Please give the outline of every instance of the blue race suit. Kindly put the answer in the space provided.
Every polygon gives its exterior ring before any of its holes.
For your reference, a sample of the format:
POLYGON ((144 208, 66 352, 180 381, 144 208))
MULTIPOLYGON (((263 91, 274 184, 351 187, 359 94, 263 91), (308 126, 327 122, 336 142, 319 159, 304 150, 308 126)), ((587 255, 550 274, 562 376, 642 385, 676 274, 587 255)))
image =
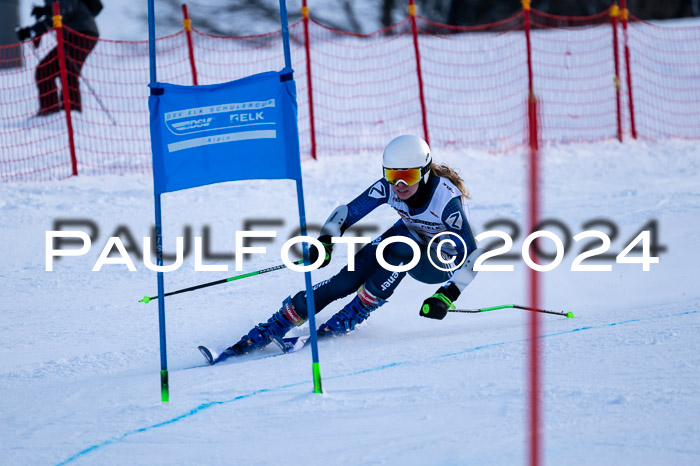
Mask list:
MULTIPOLYGON (((388 204, 396 210, 401 219, 381 235, 355 254, 355 271, 349 271, 347 265, 333 277, 313 286, 316 314, 334 301, 356 292, 360 286, 376 298, 387 301, 407 273, 420 282, 434 284, 450 281, 459 271, 445 271, 435 268, 428 259, 429 255, 437 265, 447 268, 437 257, 436 240, 429 251, 428 245, 433 236, 445 232, 452 233, 453 245, 443 245, 441 253, 443 260, 454 257, 457 265, 467 255, 476 249, 476 243, 468 222, 468 216, 463 206, 461 192, 446 178, 431 176, 423 189, 428 189, 429 193, 423 205, 411 207, 394 194, 389 183, 383 179, 379 180, 348 204, 348 214, 343 230, 347 229, 381 205, 388 204), (376 258, 376 250, 381 241, 392 236, 402 236, 412 239, 419 245, 421 256, 417 265, 407 272, 392 272, 381 267, 376 258)), ((395 242, 387 246, 383 253, 387 263, 395 266, 408 264, 413 257, 413 251, 407 244, 395 242)), ((292 298, 294 321, 299 326, 308 316, 305 291, 301 291, 292 298)))

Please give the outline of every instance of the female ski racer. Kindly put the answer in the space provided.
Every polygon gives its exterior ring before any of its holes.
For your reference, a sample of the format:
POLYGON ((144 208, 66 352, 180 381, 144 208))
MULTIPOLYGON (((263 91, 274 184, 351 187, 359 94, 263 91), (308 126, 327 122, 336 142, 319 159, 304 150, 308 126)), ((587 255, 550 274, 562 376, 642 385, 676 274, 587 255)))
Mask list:
MULTIPOLYGON (((444 283, 433 295, 425 300, 420 310, 420 316, 442 320, 455 301, 476 275, 472 265, 481 250, 477 250, 475 240, 469 225, 468 211, 462 201, 468 194, 459 175, 446 165, 433 164, 429 145, 419 137, 404 135, 392 140, 385 149, 383 155, 383 177, 346 206, 342 205, 335 209, 322 229, 318 240, 323 244, 326 255, 323 266, 329 264, 333 246, 331 236, 340 236, 350 227, 379 206, 387 203, 396 210, 400 218, 394 225, 359 251, 354 258, 354 272, 346 266, 333 277, 316 285, 314 289, 315 308, 317 313, 336 300, 357 293, 349 302, 318 329, 317 336, 338 335, 350 332, 374 311, 387 302, 407 272, 394 272, 381 267, 376 257, 377 247, 383 239, 398 236, 409 238, 417 243, 421 252, 419 261, 408 273, 416 280, 430 284, 444 283), (437 239, 428 247, 430 241, 434 236, 446 232, 459 236, 439 247, 437 239), (453 269, 466 257, 462 266, 456 270, 450 270, 451 263, 453 269)), ((274 339, 279 341, 292 327, 302 325, 308 319, 306 293, 302 290, 284 300, 281 308, 266 322, 259 324, 216 358, 218 362, 230 356, 238 356, 266 346, 274 339)), ((407 243, 393 242, 384 249, 383 256, 386 262, 393 266, 410 264, 414 253, 407 243)), ((310 264, 318 260, 318 249, 310 247, 310 264)))

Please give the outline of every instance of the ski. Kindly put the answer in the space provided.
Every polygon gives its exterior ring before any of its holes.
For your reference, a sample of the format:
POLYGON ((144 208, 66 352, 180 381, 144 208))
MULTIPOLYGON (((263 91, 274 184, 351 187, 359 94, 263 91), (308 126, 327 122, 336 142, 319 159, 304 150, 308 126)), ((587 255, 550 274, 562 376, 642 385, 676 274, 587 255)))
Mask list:
POLYGON ((310 336, 300 336, 302 337, 278 338, 273 338, 272 342, 280 349, 279 353, 255 355, 255 352, 250 353, 239 356, 232 356, 225 352, 218 354, 205 346, 198 346, 198 349, 209 365, 214 365, 229 358, 252 360, 250 359, 260 359, 279 356, 285 354, 296 352, 304 347, 310 336))
MULTIPOLYGON (((272 341, 279 349, 280 353, 260 353, 255 351, 237 356, 229 354, 225 351, 220 354, 217 354, 204 346, 198 346, 198 348, 206 360, 209 365, 213 365, 223 361, 229 358, 233 358, 241 360, 264 359, 262 358, 274 357, 298 351, 305 347, 310 338, 310 334, 304 336, 282 338, 273 336, 272 341)), ((341 335, 327 328, 318 331, 317 338, 320 340, 341 335)))
POLYGON ((310 337, 308 336, 302 336, 298 337, 283 338, 275 337, 274 336, 273 341, 280 349, 284 353, 290 353, 295 352, 303 348, 310 337))
POLYGON ((204 346, 198 346, 198 349, 204 357, 209 365, 211 365, 215 364, 215 358, 211 351, 206 347, 204 346))

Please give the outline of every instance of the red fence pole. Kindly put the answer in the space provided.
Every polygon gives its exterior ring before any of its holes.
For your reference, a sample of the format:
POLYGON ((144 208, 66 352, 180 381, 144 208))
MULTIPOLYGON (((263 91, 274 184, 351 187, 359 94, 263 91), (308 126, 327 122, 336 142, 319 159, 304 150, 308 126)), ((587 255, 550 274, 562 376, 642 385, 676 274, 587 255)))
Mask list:
POLYGON ((72 175, 77 176, 78 174, 72 121, 70 95, 68 81, 65 51, 65 41, 63 35, 62 17, 60 14, 59 2, 54 1, 52 5, 53 13, 53 25, 56 31, 57 47, 60 77, 62 90, 63 106, 66 118, 68 133, 69 145, 71 157, 72 175))
POLYGON ((528 96, 529 134, 529 144, 535 149, 539 148, 538 140, 539 136, 537 132, 537 122, 536 99, 534 91, 534 82, 532 64, 532 55, 530 31, 531 27, 530 8, 530 0, 522 0, 524 15, 524 25, 526 42, 528 77, 528 88, 529 92, 528 96))
POLYGON ((307 82, 310 122, 311 150, 312 159, 317 160, 315 129, 313 98, 312 73, 311 68, 310 46, 309 33, 309 9, 307 5, 307 0, 303 0, 302 9, 306 62, 307 82))
POLYGON ((430 144, 427 120, 427 115, 424 92, 420 56, 416 19, 416 5, 414 4, 414 0, 409 0, 409 10, 416 60, 416 65, 419 90, 422 118, 424 133, 424 138, 427 143, 430 144))
POLYGON ((187 5, 183 3, 182 7, 183 17, 183 23, 186 34, 190 64, 193 81, 193 85, 198 85, 198 80, 194 56, 193 43, 192 44, 191 29, 192 29, 191 22, 192 22, 188 15, 187 5))
MULTIPOLYGON (((539 159, 537 102, 534 91, 532 64, 532 57, 530 31, 531 27, 530 8, 530 0, 521 0, 524 12, 524 24, 527 48, 528 78, 529 82, 528 109, 529 147, 529 231, 534 232, 538 223, 539 209, 539 159)), ((529 418, 527 424, 529 428, 529 466, 536 466, 540 465, 541 451, 540 420, 540 381, 539 314, 532 312, 529 317, 529 418)), ((530 306, 539 308, 539 273, 531 267, 529 271, 530 293, 530 306)))
MULTIPOLYGON (((540 432, 541 404, 540 395, 541 373, 539 339, 540 331, 539 314, 532 312, 529 317, 529 397, 530 401, 529 420, 530 437, 529 442, 529 466, 536 466, 540 465, 541 439, 540 432)), ((530 133, 529 156, 529 232, 535 232, 538 223, 539 211, 539 150, 537 142, 537 101, 533 99, 530 103, 529 122, 531 128, 530 133)), ((530 290, 530 307, 539 307, 540 295, 539 272, 534 269, 530 268, 529 273, 530 290)))
POLYGON ((628 92, 628 98, 630 117, 630 124, 632 137, 635 139, 637 138, 635 119, 634 106, 633 92, 631 74, 630 59, 629 40, 627 27, 628 23, 628 11, 626 7, 626 0, 621 0, 621 15, 624 39, 624 51, 626 71, 626 76, 628 92))
POLYGON ((614 80, 616 96, 617 124, 617 136, 619 141, 623 142, 622 126, 621 107, 620 79, 619 78, 619 51, 618 38, 619 8, 616 2, 610 8, 610 14, 612 27, 613 37, 614 72, 615 70, 614 80))

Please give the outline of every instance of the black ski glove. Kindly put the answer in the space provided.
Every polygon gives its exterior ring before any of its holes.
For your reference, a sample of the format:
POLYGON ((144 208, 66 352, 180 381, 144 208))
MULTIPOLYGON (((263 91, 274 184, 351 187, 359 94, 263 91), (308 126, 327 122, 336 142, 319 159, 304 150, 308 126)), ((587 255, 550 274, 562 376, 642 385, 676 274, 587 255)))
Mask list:
POLYGON ((26 27, 22 28, 17 28, 16 31, 16 35, 19 41, 21 42, 25 41, 31 37, 31 28, 29 27, 26 27))
POLYGON ((31 11, 31 15, 35 17, 37 20, 40 18, 44 16, 49 16, 51 13, 51 7, 45 6, 40 6, 34 5, 34 6, 31 11))
POLYGON ((32 42, 35 48, 39 48, 41 41, 41 35, 48 31, 49 28, 42 22, 40 22, 31 27, 19 28, 15 29, 18 41, 22 42, 32 38, 33 40, 32 42))
POLYGON ((440 287, 435 294, 428 298, 424 301, 419 314, 424 317, 441 320, 445 317, 450 309, 455 309, 453 302, 457 300, 460 294, 459 288, 452 282, 448 287, 440 287))
MULTIPOLYGON (((323 245, 325 252, 325 258, 320 268, 322 268, 326 266, 330 263, 331 259, 333 244, 329 235, 321 235, 318 239, 323 245)), ((315 263, 319 256, 319 250, 315 247, 311 246, 309 249, 309 258, 310 264, 315 263)))

